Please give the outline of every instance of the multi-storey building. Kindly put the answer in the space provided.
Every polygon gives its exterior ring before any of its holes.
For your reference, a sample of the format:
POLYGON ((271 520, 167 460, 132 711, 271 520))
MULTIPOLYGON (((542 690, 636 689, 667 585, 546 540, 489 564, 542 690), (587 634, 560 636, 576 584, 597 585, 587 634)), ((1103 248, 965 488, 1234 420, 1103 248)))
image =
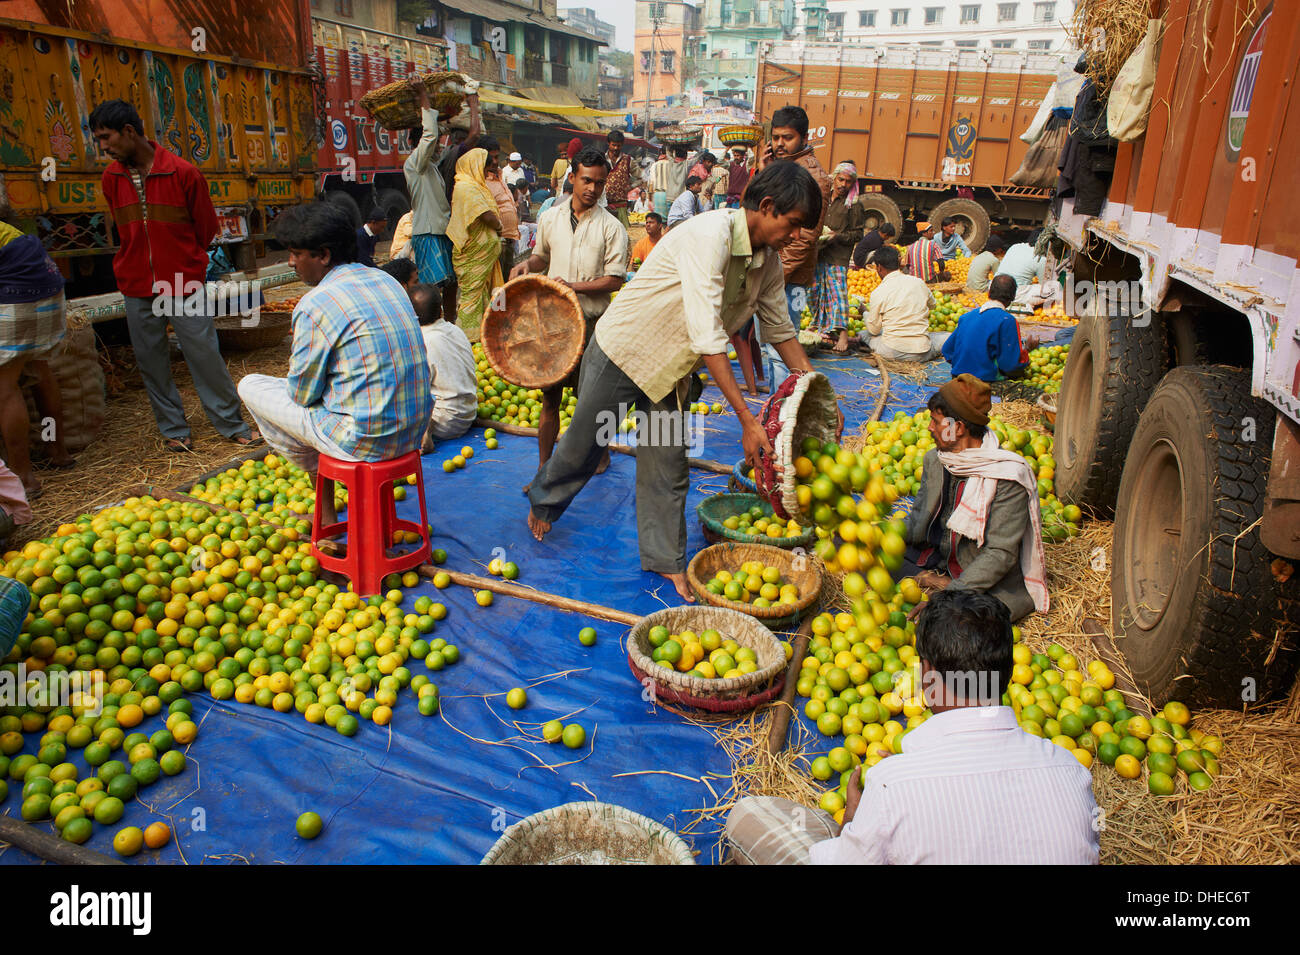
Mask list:
POLYGON ((705 95, 749 106, 753 103, 757 73, 758 48, 762 42, 782 39, 793 29, 795 18, 795 0, 702 0, 701 36, 698 42, 692 87, 703 87, 705 95))
POLYGON ((688 61, 694 61, 700 36, 700 5, 679 0, 636 0, 634 58, 634 87, 632 100, 628 105, 633 110, 644 111, 647 106, 663 105, 682 96, 687 91, 687 81, 691 79, 688 61))
POLYGON ((935 47, 1055 52, 1070 46, 1067 29, 1074 14, 1074 0, 801 0, 796 33, 820 41, 864 42, 935 47))
POLYGON ((570 26, 584 31, 599 38, 607 47, 614 48, 616 32, 614 25, 599 18, 597 11, 589 6, 578 8, 567 8, 559 10, 559 16, 570 26))

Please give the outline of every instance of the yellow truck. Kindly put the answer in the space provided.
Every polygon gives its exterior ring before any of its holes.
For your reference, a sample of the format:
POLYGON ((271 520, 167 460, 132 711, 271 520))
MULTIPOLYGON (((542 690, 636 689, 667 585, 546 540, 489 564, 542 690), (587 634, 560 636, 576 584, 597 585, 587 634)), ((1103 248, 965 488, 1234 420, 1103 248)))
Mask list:
POLYGON ((68 299, 83 299, 93 319, 121 315, 111 269, 115 238, 99 186, 108 161, 95 146, 88 124, 89 112, 101 101, 121 97, 138 107, 149 137, 196 165, 205 175, 222 226, 215 242, 226 246, 235 267, 251 271, 270 222, 283 208, 313 199, 319 140, 317 89, 310 66, 311 28, 308 0, 220 0, 195 6, 182 0, 79 0, 74 4, 11 0, 0 7, 0 168, 0 208, 7 202, 21 228, 37 233, 66 275, 68 299))

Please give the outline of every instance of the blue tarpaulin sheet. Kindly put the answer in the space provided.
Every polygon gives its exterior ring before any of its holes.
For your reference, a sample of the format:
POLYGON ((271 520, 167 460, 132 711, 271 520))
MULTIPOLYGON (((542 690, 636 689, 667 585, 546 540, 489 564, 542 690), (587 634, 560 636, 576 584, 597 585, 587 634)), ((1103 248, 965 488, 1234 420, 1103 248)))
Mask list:
MULTIPOLYGON (((135 861, 179 863, 477 863, 509 824, 549 807, 592 798, 625 806, 678 830, 689 827, 729 787, 729 759, 708 731, 646 701, 626 662, 623 627, 506 596, 481 609, 469 590, 454 585, 440 592, 427 582, 405 591, 405 606, 426 593, 449 608, 434 634, 460 647, 460 661, 430 676, 440 689, 442 712, 433 718, 418 715, 413 693, 404 691, 387 728, 367 723, 352 739, 288 713, 191 694, 199 732, 184 772, 145 788, 116 825, 98 826, 87 847, 111 854, 112 835, 122 826, 170 820, 177 839, 163 851, 142 853, 135 861), (576 750, 540 741, 540 724, 555 717, 585 726, 588 745, 576 750), (294 819, 307 809, 322 815, 325 830, 312 842, 296 837, 294 819), (505 707, 504 692, 515 686, 528 687, 528 704, 517 712, 505 707), (596 646, 583 648, 576 635, 587 624, 599 631, 596 646)), ((501 434, 499 448, 487 452, 480 428, 424 457, 424 479, 437 546, 448 550, 447 567, 482 574, 494 555, 518 563, 521 584, 641 615, 678 603, 671 584, 640 569, 636 536, 634 458, 616 454, 608 471, 592 479, 542 544, 528 534, 523 488, 536 471, 536 440, 501 434), (466 443, 475 451, 466 468, 447 475, 440 464, 466 443)), ((859 358, 817 360, 840 394, 848 435, 858 429, 877 400, 879 379, 859 358)), ((703 419, 706 432, 699 455, 732 465, 742 457, 738 419, 729 413, 703 419)), ((693 510, 706 496, 726 490, 727 477, 693 469, 688 512, 691 555, 706 545, 693 510)), ((884 417, 922 407, 932 387, 894 378, 884 417)), ((685 836, 702 863, 720 861, 720 819, 699 824, 685 836)), ((0 862, 32 862, 34 857, 10 847, 0 862)), ((160 714, 139 728, 149 734, 163 725, 160 714)), ((933 384, 947 379, 946 363, 936 364, 933 384)), ((715 385, 709 385, 702 400, 723 401, 715 385)), ((400 507, 404 515, 415 511, 414 493, 400 507)), ((17 814, 17 786, 4 809, 17 814)), ((412 673, 426 673, 423 663, 411 661, 412 673)), ((78 751, 69 757, 86 772, 78 751)))

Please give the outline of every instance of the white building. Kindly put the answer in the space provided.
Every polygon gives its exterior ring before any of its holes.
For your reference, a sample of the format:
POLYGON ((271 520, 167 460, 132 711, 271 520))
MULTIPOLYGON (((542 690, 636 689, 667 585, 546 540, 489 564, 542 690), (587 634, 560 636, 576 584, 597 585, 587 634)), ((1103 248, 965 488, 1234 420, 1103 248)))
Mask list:
POLYGON ((865 40, 877 43, 972 49, 995 49, 1051 52, 1071 47, 1067 31, 1074 14, 1075 0, 920 0, 804 0, 798 4, 798 32, 810 39, 851 42, 865 40), (816 24, 823 19, 820 36, 816 24))

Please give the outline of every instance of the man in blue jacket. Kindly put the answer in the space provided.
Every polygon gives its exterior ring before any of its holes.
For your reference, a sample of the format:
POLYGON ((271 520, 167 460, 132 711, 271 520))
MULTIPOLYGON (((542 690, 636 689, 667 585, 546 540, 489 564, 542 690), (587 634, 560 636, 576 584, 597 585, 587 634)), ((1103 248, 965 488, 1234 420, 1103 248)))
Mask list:
POLYGON ((953 377, 967 372, 986 382, 993 382, 1002 377, 1015 377, 1022 371, 1026 363, 1016 319, 1007 309, 1016 296, 1016 281, 1009 275, 997 275, 989 285, 989 300, 980 307, 961 316, 956 329, 943 344, 942 353, 952 366, 953 377))

